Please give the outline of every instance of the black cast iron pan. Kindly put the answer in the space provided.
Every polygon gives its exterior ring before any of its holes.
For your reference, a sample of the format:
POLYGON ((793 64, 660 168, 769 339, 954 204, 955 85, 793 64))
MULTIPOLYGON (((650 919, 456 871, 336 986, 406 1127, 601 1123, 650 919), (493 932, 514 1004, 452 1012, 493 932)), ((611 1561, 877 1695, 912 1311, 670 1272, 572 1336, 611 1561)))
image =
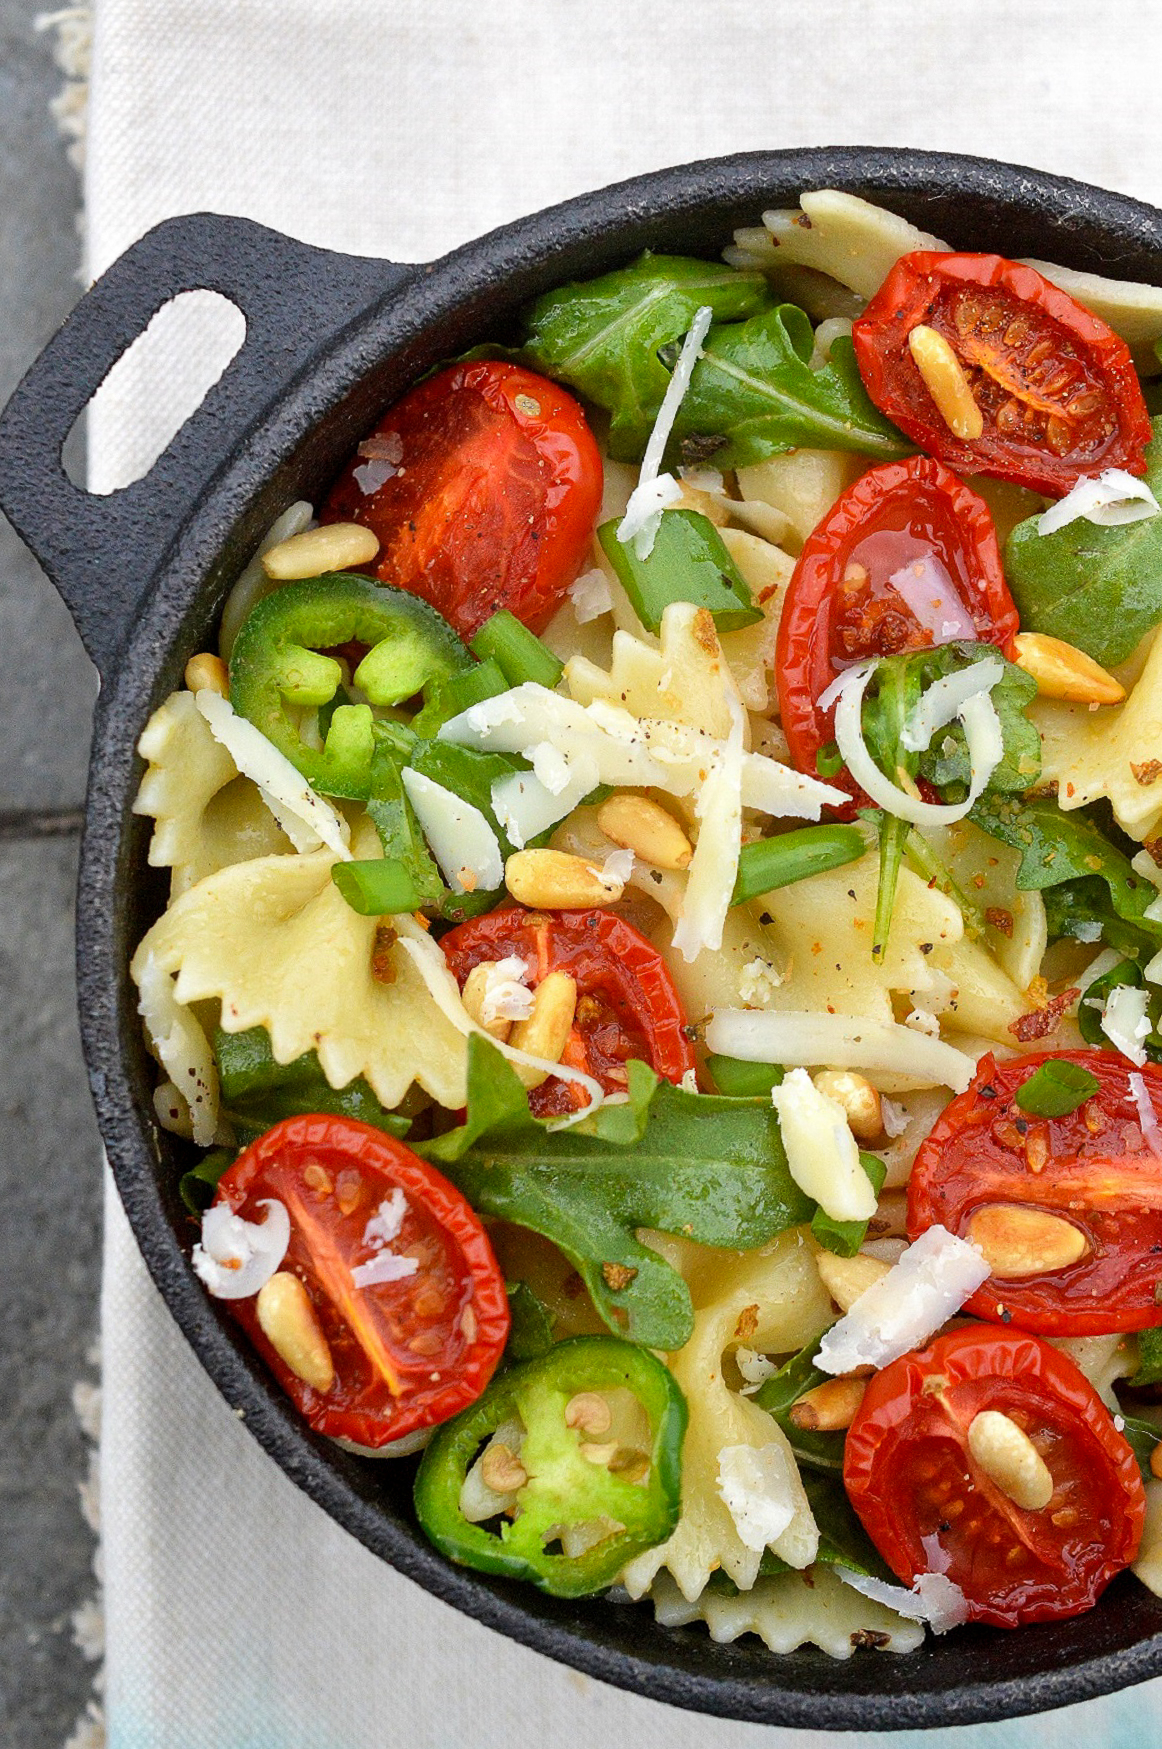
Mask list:
POLYGON ((178 683, 187 657, 206 644, 227 590, 271 521, 294 498, 317 500, 355 444, 396 396, 433 363, 497 332, 531 295, 618 264, 645 247, 716 256, 736 224, 755 223, 764 207, 794 204, 801 190, 832 185, 882 202, 958 247, 1040 257, 1129 279, 1162 282, 1162 212, 1109 192, 1009 165, 941 154, 845 148, 744 155, 663 171, 574 200, 496 232, 429 266, 403 266, 312 249, 247 221, 199 214, 162 223, 121 258, 85 297, 19 387, 0 420, 0 502, 62 594, 101 673, 78 900, 78 955, 82 1036, 99 1120, 120 1193, 152 1276, 207 1371, 277 1464, 342 1526, 421 1586, 497 1630, 593 1675, 650 1697, 713 1714, 791 1726, 867 1730, 952 1725, 1042 1710, 1109 1692, 1162 1672, 1162 1603, 1126 1575, 1081 1619, 1011 1632, 966 1628, 907 1657, 863 1653, 841 1664, 811 1650, 775 1657, 753 1639, 718 1647, 699 1628, 661 1629, 644 1606, 564 1601, 451 1567, 420 1536, 409 1508, 413 1463, 361 1461, 314 1437, 202 1290, 186 1259, 192 1230, 176 1196, 180 1144, 157 1130, 152 1109, 153 1065, 144 1050, 126 963, 165 897, 145 861, 148 826, 129 812, 142 767, 133 749, 149 714, 178 683), (247 339, 226 373, 142 481, 102 499, 71 485, 60 467, 61 443, 108 371, 157 310, 177 294, 204 287, 226 295, 244 311, 247 339))

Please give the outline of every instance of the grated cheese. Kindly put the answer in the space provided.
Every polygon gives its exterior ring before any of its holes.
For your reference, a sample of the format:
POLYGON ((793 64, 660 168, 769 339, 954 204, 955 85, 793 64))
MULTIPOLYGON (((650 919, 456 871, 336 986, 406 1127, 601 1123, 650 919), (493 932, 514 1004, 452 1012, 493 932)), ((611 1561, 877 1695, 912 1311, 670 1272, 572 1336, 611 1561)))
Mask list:
POLYGON ((919 1575, 910 1590, 856 1572, 836 1563, 834 1571, 843 1582, 867 1598, 882 1604, 908 1619, 923 1622, 939 1635, 968 1620, 967 1600, 961 1588, 943 1573, 931 1572, 919 1575))
POLYGON ((1117 1049, 1140 1069, 1147 1061, 1143 1043, 1153 1028, 1147 1011, 1149 996, 1145 989, 1129 985, 1119 985, 1112 990, 1106 1000, 1101 1017, 1101 1029, 1117 1049))
POLYGON ((580 624, 587 624, 611 611, 613 606, 612 593, 608 579, 602 569, 594 568, 581 574, 567 590, 576 618, 580 624))
POLYGON ((681 915, 673 932, 672 945, 689 964, 705 949, 719 950, 735 884, 741 846, 743 733, 744 719, 740 704, 730 698, 732 724, 729 737, 717 755, 695 803, 700 829, 689 868, 681 915))
POLYGON ((1162 1130, 1159 1126, 1157 1114, 1143 1076, 1139 1073, 1132 1073, 1128 1078, 1129 1088, 1135 1101, 1144 1138, 1153 1154, 1162 1158, 1162 1130))
POLYGON ((617 540, 624 545, 633 540, 636 556, 642 560, 648 558, 653 548, 664 510, 682 500, 682 487, 672 475, 658 473, 683 398, 689 386, 695 366, 702 353, 702 344, 714 316, 710 306, 702 306, 697 311, 682 346, 644 453, 637 485, 631 495, 617 533, 617 540))
POLYGON ((793 1461, 781 1444, 773 1442, 761 1447, 740 1444, 722 1448, 718 1455, 717 1491, 729 1511, 740 1541, 751 1551, 760 1552, 776 1541, 790 1525, 796 1514, 795 1475, 793 1461))
POLYGON ((498 839, 485 815, 477 808, 450 790, 411 768, 405 768, 401 774, 404 788, 433 854, 452 890, 457 893, 481 889, 489 891, 500 887, 503 881, 503 860, 498 839))
POLYGON ((1038 535, 1048 535, 1080 518, 1103 527, 1121 526, 1157 516, 1162 510, 1149 485, 1122 469, 1113 468, 1096 475, 1079 479, 1067 494, 1038 517, 1037 529, 1038 535))
POLYGON ((706 1046, 712 1053, 785 1066, 852 1068, 913 1076, 924 1086, 949 1086, 956 1092, 964 1092, 975 1073, 975 1059, 940 1039, 933 1039, 893 1022, 876 1021, 848 1014, 821 1014, 807 1010, 762 1011, 724 1008, 714 1011, 706 1031, 706 1046))
POLYGON ((804 1193, 815 1200, 827 1215, 837 1221, 860 1221, 869 1219, 877 1209, 876 1193, 860 1162, 858 1146, 841 1106, 817 1088, 804 1068, 794 1068, 771 1090, 771 1101, 779 1119, 780 1131, 791 1177, 804 1193))
POLYGON ((277 1271, 288 1249, 291 1229, 288 1211, 281 1201, 264 1198, 257 1206, 267 1212, 261 1222, 251 1222, 232 1212, 225 1203, 212 1205, 203 1215, 200 1242, 194 1245, 191 1260, 195 1272, 212 1296, 232 1301, 254 1296, 277 1271))
POLYGON ((350 860, 351 854, 347 844, 348 828, 341 816, 309 786, 295 767, 252 723, 237 714, 227 699, 206 687, 195 694, 196 705, 215 738, 232 757, 240 773, 256 783, 277 822, 300 853, 310 853, 325 844, 339 859, 350 860))
POLYGON ((990 1276, 990 1268, 979 1248, 934 1224, 907 1248, 897 1263, 858 1298, 844 1316, 824 1336, 814 1362, 820 1370, 834 1374, 848 1373, 861 1366, 883 1367, 926 1342, 990 1276))
POLYGON ((351 1274, 355 1286, 359 1288, 381 1285, 409 1277, 418 1271, 418 1260, 412 1256, 404 1256, 383 1250, 370 1260, 353 1268, 351 1274))

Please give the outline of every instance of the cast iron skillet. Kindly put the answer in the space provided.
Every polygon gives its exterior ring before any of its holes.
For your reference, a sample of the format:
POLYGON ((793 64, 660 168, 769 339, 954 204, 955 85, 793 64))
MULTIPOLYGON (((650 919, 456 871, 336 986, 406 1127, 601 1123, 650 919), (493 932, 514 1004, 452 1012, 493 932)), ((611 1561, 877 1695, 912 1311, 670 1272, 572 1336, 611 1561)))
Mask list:
POLYGON ((670 169, 585 196, 493 233, 432 265, 404 266, 313 249, 244 220, 199 214, 162 223, 120 259, 86 296, 21 384, 0 421, 0 502, 60 591, 101 674, 78 899, 78 957, 82 1033, 97 1111, 117 1184, 149 1269, 185 1335, 225 1397, 282 1469, 349 1532, 420 1585, 482 1622, 550 1656, 638 1693, 711 1714, 794 1726, 859 1730, 943 1726, 1042 1710, 1109 1692, 1162 1672, 1162 1603, 1126 1575, 1081 1619, 1009 1633, 970 1627, 906 1657, 861 1654, 842 1664, 809 1649, 778 1658, 752 1638, 718 1647, 699 1628, 661 1629, 646 1606, 549 1599, 530 1588, 452 1568, 421 1538, 409 1509, 413 1463, 359 1461, 311 1435, 192 1275, 186 1252, 192 1230, 176 1196, 180 1144, 157 1130, 150 1099, 154 1080, 126 970, 131 951, 165 900, 145 860, 148 826, 129 811, 141 770, 134 746, 150 713, 178 683, 188 655, 207 644, 227 590, 274 516, 296 497, 315 500, 383 409, 429 365, 495 333, 532 294, 620 263, 643 248, 716 255, 735 227, 811 188, 834 186, 880 201, 957 246, 1049 259, 1130 279, 1162 282, 1162 213, 1113 193, 1009 165, 951 155, 847 148, 751 154, 670 169), (168 299, 198 287, 222 292, 244 311, 248 337, 227 372, 142 481, 97 499, 69 483, 59 463, 63 438, 114 362, 168 299))

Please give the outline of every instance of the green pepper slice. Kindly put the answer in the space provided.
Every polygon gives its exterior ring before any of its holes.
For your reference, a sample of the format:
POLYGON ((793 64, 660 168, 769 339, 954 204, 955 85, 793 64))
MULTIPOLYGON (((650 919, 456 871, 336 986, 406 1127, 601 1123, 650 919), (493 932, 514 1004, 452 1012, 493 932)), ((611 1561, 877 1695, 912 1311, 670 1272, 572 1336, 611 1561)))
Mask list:
POLYGON ((427 702, 444 680, 475 667, 474 658, 444 619, 421 598, 358 575, 337 573, 286 585, 257 603, 240 628, 230 659, 230 697, 236 711, 253 723, 321 793, 359 800, 369 797, 376 738, 374 707, 395 707, 421 693, 427 702), (353 643, 367 648, 352 678, 369 703, 341 703, 329 710, 343 681, 341 665, 329 652, 353 643), (318 710, 325 741, 313 746, 301 733, 301 718, 312 709, 318 710))
POLYGON ((441 1553, 464 1566, 531 1582, 552 1595, 575 1598, 608 1588, 633 1556, 669 1538, 677 1524, 680 1501, 681 1452, 687 1418, 686 1403, 673 1376, 649 1351, 615 1337, 590 1336, 567 1339, 542 1356, 501 1373, 471 1408, 438 1429, 421 1462, 415 1485, 416 1510, 422 1528, 441 1553), (527 1479, 515 1492, 512 1518, 502 1518, 499 1535, 463 1516, 460 1493, 481 1446, 501 1426, 514 1421, 524 1427, 517 1460, 527 1479), (568 1405, 582 1393, 602 1397, 615 1415, 611 1429, 587 1432, 566 1422, 568 1405), (648 1424, 648 1441, 610 1452, 627 1390, 648 1424), (612 1521, 613 1527, 580 1553, 558 1552, 562 1541, 592 1525, 597 1533, 612 1521), (584 1455, 586 1445, 599 1445, 608 1461, 595 1462, 584 1455))

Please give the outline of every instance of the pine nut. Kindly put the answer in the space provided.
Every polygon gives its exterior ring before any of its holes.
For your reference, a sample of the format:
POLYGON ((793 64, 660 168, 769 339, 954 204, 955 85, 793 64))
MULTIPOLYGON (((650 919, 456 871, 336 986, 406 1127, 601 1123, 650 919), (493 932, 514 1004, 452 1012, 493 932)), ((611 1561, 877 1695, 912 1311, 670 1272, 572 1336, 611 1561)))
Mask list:
POLYGON ((1149 1465, 1152 1475, 1158 1479, 1162 1479, 1162 1441, 1154 1446, 1150 1456, 1149 1465))
POLYGON ((264 1284, 257 1295, 256 1312, 259 1325, 275 1351, 294 1375, 319 1393, 329 1392, 334 1381, 334 1367, 331 1351, 305 1287, 298 1277, 288 1271, 278 1271, 264 1284))
POLYGON ((790 1408, 789 1417, 794 1425, 808 1431, 835 1431, 849 1428, 862 1401, 866 1388, 866 1379, 853 1377, 839 1377, 829 1380, 807 1393, 790 1408))
MULTIPOLYGON (((535 988, 532 1012, 528 1019, 514 1023, 509 1042, 514 1048, 553 1063, 559 1062, 572 1029, 577 999, 576 981, 567 973, 555 971, 547 974, 535 988)), ((524 1085, 531 1090, 546 1080, 548 1074, 518 1065, 514 1066, 524 1085)))
POLYGON ((890 1267, 887 1263, 874 1257, 858 1254, 849 1258, 843 1258, 824 1249, 817 1254, 816 1262, 823 1285, 842 1312, 846 1313, 860 1296, 887 1273, 890 1267))
POLYGON ((1052 1475, 1030 1438, 1012 1419, 999 1411, 985 1410, 977 1414, 969 1425, 967 1437, 970 1454, 982 1470, 1013 1503, 1026 1510, 1043 1510, 1050 1502, 1054 1489, 1052 1475))
POLYGON ((509 1019, 498 1015, 486 1022, 483 1018, 483 1007, 484 999, 489 990, 496 962, 487 962, 478 963, 469 973, 462 992, 463 1006, 473 1021, 492 1037, 505 1042, 508 1038, 513 1024, 509 1019))
POLYGON ((505 869, 505 881, 509 892, 518 902, 537 910, 578 909, 611 904, 622 897, 624 883, 604 880, 599 869, 580 857, 549 849, 520 850, 508 858, 505 869))
POLYGON ((881 1136, 883 1130, 881 1101, 879 1093, 863 1075, 847 1070, 822 1070, 812 1078, 818 1091, 842 1107, 853 1135, 860 1141, 870 1142, 881 1136))
POLYGON ((1070 1222, 1037 1208, 1016 1204, 995 1203, 981 1206, 970 1219, 966 1237, 980 1247, 993 1275, 1004 1278, 1038 1275, 1059 1271, 1079 1261, 1091 1249, 1085 1235, 1070 1222))
POLYGON ((1016 663, 1035 679, 1041 696, 1068 701, 1108 705, 1122 702, 1126 696, 1125 689, 1116 678, 1084 652, 1062 640, 1039 633, 1019 633, 1015 639, 1016 663))
POLYGON ((598 810, 597 823, 602 833, 613 843, 630 850, 644 861, 658 868, 675 871, 686 869, 692 860, 693 848, 677 820, 666 809, 646 796, 622 792, 607 799, 598 810))
POLYGON ((969 383, 956 352, 944 337, 922 323, 910 331, 908 339, 910 353, 939 413, 956 438, 967 441, 979 440, 983 431, 983 415, 973 397, 969 383))
POLYGON ((196 693, 203 690, 210 690, 223 697, 228 697, 228 671, 225 663, 218 655, 208 652, 201 652, 191 657, 187 663, 184 672, 185 685, 192 692, 196 693))
POLYGON ((486 1449, 480 1463, 480 1475, 487 1487, 501 1495, 515 1492, 528 1483, 528 1474, 515 1452, 504 1442, 493 1442, 486 1449))
POLYGON ((573 1396, 566 1405, 564 1416, 566 1425, 582 1432, 599 1435, 608 1432, 612 1422, 611 1409, 606 1399, 596 1392, 580 1392, 573 1396))
POLYGON ((334 523, 297 534, 277 544, 262 555, 262 566, 268 578, 281 582, 308 578, 369 563, 378 555, 380 544, 378 538, 370 529, 354 523, 334 523))

